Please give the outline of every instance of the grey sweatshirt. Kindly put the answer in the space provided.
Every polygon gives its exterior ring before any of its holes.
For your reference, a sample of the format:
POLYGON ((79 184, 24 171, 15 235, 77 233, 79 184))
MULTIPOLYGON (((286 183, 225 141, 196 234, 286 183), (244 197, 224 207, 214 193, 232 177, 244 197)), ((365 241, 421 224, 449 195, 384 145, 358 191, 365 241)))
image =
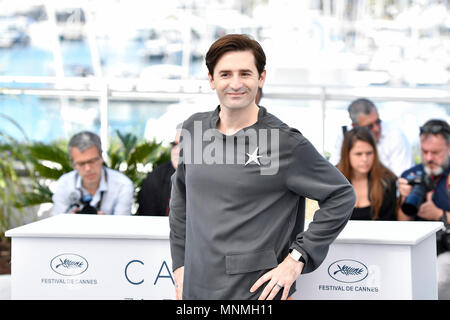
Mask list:
MULTIPOLYGON (((252 294, 249 290, 258 278, 281 263, 287 257, 290 247, 302 253, 306 263, 302 273, 307 273, 316 269, 326 257, 329 246, 345 226, 352 212, 355 202, 355 196, 352 186, 340 172, 324 158, 298 130, 289 127, 267 111, 264 107, 260 107, 257 122, 231 136, 226 136, 216 129, 220 106, 215 111, 195 114, 184 122, 181 136, 180 163, 172 178, 172 187, 170 205, 170 243, 173 270, 185 266, 183 294, 183 299, 258 299, 265 285, 252 294), (308 230, 304 231, 305 197, 317 200, 320 208, 315 214, 308 230)), ((290 295, 295 292, 295 282, 290 289, 290 295)))

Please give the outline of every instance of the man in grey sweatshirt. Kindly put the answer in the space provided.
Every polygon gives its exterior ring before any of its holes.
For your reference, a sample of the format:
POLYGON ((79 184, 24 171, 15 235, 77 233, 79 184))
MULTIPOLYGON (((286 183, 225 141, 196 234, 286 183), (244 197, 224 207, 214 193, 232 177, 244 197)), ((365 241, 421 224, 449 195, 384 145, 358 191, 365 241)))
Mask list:
POLYGON ((177 299, 288 299, 295 291, 295 281, 300 274, 314 271, 325 259, 330 245, 345 226, 353 210, 355 199, 353 188, 341 173, 325 159, 299 131, 289 127, 254 102, 258 89, 263 87, 266 75, 264 51, 257 42, 244 35, 227 35, 214 42, 205 56, 211 88, 217 92, 220 104, 214 111, 195 114, 184 122, 181 136, 180 161, 172 180, 172 190, 170 204, 170 243, 177 299), (305 197, 317 200, 320 208, 315 214, 308 230, 304 231, 305 197))

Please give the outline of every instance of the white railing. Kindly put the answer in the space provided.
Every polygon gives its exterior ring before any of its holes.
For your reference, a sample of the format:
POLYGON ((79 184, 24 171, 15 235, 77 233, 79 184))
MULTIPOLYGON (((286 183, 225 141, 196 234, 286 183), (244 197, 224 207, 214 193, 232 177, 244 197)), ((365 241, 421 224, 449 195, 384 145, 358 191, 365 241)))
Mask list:
MULTIPOLYGON (((194 98, 215 94, 210 88, 208 80, 171 80, 157 79, 145 80, 134 78, 106 78, 48 77, 14 76, 0 76, 0 95, 30 95, 48 98, 65 98, 98 99, 100 106, 100 129, 102 141, 106 146, 108 139, 107 135, 108 121, 108 101, 164 101, 170 103, 175 103, 187 98, 194 98)), ((350 101, 360 97, 365 97, 376 102, 383 101, 392 101, 437 103, 450 105, 450 86, 432 87, 386 87, 382 86, 364 87, 354 87, 331 85, 276 85, 266 84, 264 88, 264 97, 268 99, 320 101, 322 118, 321 128, 322 136, 322 152, 325 144, 325 117, 327 110, 327 102, 332 101, 350 101)))

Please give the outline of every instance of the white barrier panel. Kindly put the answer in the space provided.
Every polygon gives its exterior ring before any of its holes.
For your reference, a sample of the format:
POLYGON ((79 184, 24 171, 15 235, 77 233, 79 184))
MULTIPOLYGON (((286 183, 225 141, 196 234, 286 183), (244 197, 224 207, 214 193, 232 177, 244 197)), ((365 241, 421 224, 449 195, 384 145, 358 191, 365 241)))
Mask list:
POLYGON ((332 245, 326 258, 319 268, 309 274, 302 274, 297 281, 297 292, 293 295, 293 299, 349 299, 353 300, 364 299, 437 299, 436 238, 435 233, 443 226, 442 222, 394 221, 350 221, 332 245))
POLYGON ((169 229, 167 217, 159 217, 63 214, 10 230, 6 235, 12 237, 12 252, 11 299, 175 299, 168 237, 169 229))
MULTIPOLYGON (((169 242, 169 226, 167 217, 62 214, 7 231, 6 235, 12 238, 12 256, 11 299, 175 299, 169 242)), ((315 272, 299 276, 294 299, 437 299, 435 232, 442 227, 442 222, 412 222, 350 221, 332 245, 324 262, 315 272)))

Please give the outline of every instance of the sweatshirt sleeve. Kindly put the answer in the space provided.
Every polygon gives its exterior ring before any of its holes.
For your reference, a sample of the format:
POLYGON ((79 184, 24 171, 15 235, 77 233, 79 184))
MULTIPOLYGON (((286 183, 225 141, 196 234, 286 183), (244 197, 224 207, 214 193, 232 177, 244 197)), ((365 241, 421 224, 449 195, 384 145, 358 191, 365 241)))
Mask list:
POLYGON ((169 216, 170 232, 170 245, 172 261, 172 269, 173 271, 184 265, 186 230, 186 197, 185 174, 185 166, 183 163, 179 163, 177 169, 171 178, 172 184, 170 203, 170 212, 169 216))
POLYGON ((295 249, 303 254, 305 261, 305 266, 302 273, 308 273, 313 271, 320 266, 327 254, 330 245, 336 238, 345 226, 351 215, 355 204, 356 198, 353 188, 341 172, 322 156, 317 151, 308 140, 303 138, 293 151, 292 157, 287 174, 287 186, 291 191, 304 197, 318 201, 319 209, 315 213, 312 221, 309 225, 308 229, 297 234, 293 243, 291 244, 290 249, 295 249))

